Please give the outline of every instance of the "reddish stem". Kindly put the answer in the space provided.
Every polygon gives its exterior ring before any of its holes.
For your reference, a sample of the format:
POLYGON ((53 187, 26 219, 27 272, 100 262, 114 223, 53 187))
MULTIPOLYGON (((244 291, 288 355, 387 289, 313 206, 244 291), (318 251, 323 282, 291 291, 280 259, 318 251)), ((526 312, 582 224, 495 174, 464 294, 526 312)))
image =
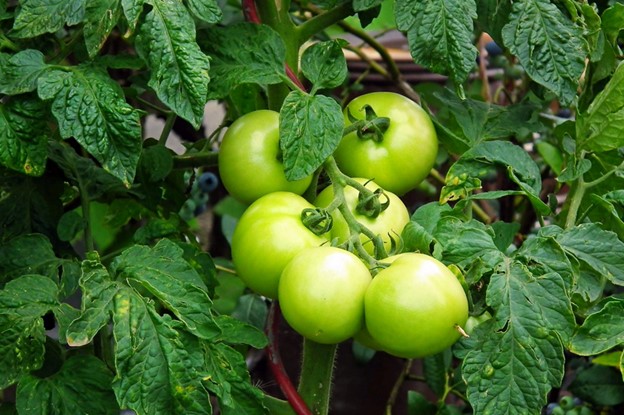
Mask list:
POLYGON ((246 21, 257 24, 261 24, 261 20, 258 13, 254 0, 242 0, 242 8, 244 16, 246 21))
POLYGON ((280 310, 278 302, 274 300, 269 311, 267 329, 267 334, 269 343, 266 349, 269 360, 269 366, 271 371, 287 400, 297 415, 312 415, 310 410, 292 383, 284 367, 279 353, 278 338, 278 334, 280 310))
POLYGON ((285 70, 286 74, 295 84, 295 85, 299 87, 302 91, 307 92, 305 87, 298 77, 296 75, 292 69, 287 65, 289 64, 285 64, 285 70))

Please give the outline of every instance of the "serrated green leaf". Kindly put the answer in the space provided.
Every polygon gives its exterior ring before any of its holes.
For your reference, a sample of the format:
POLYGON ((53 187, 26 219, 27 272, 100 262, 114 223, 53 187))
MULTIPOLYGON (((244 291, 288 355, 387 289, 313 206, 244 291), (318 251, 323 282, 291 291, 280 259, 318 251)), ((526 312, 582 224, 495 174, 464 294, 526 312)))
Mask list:
POLYGON ((557 236, 557 240, 562 247, 570 254, 589 267, 596 275, 605 277, 614 284, 619 285, 624 285, 624 242, 618 239, 615 233, 603 229, 597 224, 589 223, 584 224, 565 230, 557 236))
POLYGON ((58 269, 62 261, 56 257, 51 243, 44 235, 38 234, 27 234, 21 235, 1 245, 0 246, 0 282, 6 282, 12 279, 28 274, 38 274, 46 276, 51 281, 58 279, 58 269))
POLYGON ((86 2, 85 13, 85 23, 83 27, 85 42, 88 54, 92 58, 96 56, 116 24, 121 15, 122 11, 120 0, 91 0, 86 2))
POLYGON ((501 32, 503 27, 507 23, 512 6, 512 3, 507 0, 476 0, 477 10, 477 19, 476 24, 478 29, 482 32, 488 33, 498 45, 502 46, 503 44, 501 32))
POLYGON ((138 28, 135 44, 138 53, 146 61, 151 72, 148 84, 157 94, 160 100, 167 105, 177 114, 188 121, 198 130, 202 122, 207 98, 210 65, 209 58, 200 50, 195 38, 195 25, 193 19, 180 1, 174 0, 149 0, 152 8, 138 28))
POLYGON ((69 71, 56 70, 47 72, 39 78, 38 87, 39 96, 45 100, 52 100, 52 112, 58 121, 60 133, 63 138, 75 138, 81 146, 96 158, 106 170, 121 180, 128 186, 132 183, 141 150, 142 136, 139 112, 126 103, 119 86, 101 69, 89 66, 82 66, 69 71))
POLYGON ((4 389, 18 381, 25 375, 34 370, 38 369, 42 366, 43 362, 45 347, 45 331, 43 325, 43 320, 39 317, 27 319, 17 318, 4 314, 0 314, 0 388, 4 389))
POLYGON ((313 89, 312 93, 319 89, 329 89, 338 87, 344 82, 348 74, 347 64, 342 47, 345 41, 339 40, 333 40, 324 42, 316 43, 305 50, 301 59, 301 69, 304 75, 313 85, 313 89))
POLYGON ((0 74, 3 74, 0 78, 0 92, 9 95, 15 95, 34 91, 37 87, 37 78, 48 69, 48 65, 44 61, 44 56, 40 51, 32 49, 27 49, 17 53, 6 60, 7 61, 0 60, 0 74))
POLYGON ((574 395, 585 401, 593 403, 600 406, 614 406, 624 402, 624 385, 621 374, 612 368, 601 366, 592 366, 584 370, 580 370, 571 384, 569 388, 574 395))
POLYGON ((222 18, 223 14, 219 5, 216 0, 186 0, 187 6, 190 12, 198 19, 211 24, 218 23, 222 18))
POLYGON ((124 34, 125 37, 129 37, 133 34, 136 29, 142 10, 146 0, 121 0, 121 4, 127 21, 129 25, 127 33, 124 34))
POLYGON ((113 309, 114 298, 120 289, 120 285, 114 283, 105 267, 97 261, 91 260, 85 260, 82 265, 82 275, 80 279, 80 286, 82 290, 82 296, 81 313, 79 317, 70 324, 66 331, 66 340, 68 345, 78 347, 83 346, 91 342, 100 329, 109 323, 113 309))
POLYGON ((339 104, 333 99, 326 96, 314 96, 308 95, 301 91, 295 90, 288 94, 280 111, 280 147, 282 151, 285 172, 287 180, 299 180, 311 175, 334 152, 341 140, 344 127, 344 118, 339 104))
MULTIPOLYGON (((536 210, 542 214, 548 214, 551 208, 540 200, 541 184, 541 176, 539 168, 535 162, 526 151, 519 146, 507 141, 487 141, 479 144, 464 153, 456 163, 447 171, 446 183, 441 192, 440 198, 441 203, 466 197, 474 190, 481 188, 480 178, 489 174, 492 168, 496 166, 504 166, 510 179, 515 182, 529 199, 536 210)), ((506 195, 511 193, 499 193, 499 195, 506 195)), ((488 197, 482 194, 478 198, 488 197)))
POLYGON ((211 312, 212 302, 207 293, 207 288, 195 269, 190 266, 182 257, 183 252, 181 248, 167 239, 162 239, 155 247, 135 246, 124 251, 111 265, 111 269, 118 279, 130 280, 139 284, 160 301, 165 307, 176 315, 186 326, 190 332, 201 338, 212 339, 221 334, 221 330, 215 321, 211 312))
POLYGON ((624 145, 624 129, 622 125, 624 121, 624 65, 619 65, 612 77, 605 87, 595 98, 585 113, 580 114, 577 121, 577 149, 595 152, 602 152, 616 149, 624 145))
POLYGON ((257 83, 263 85, 281 83, 284 72, 285 46, 277 32, 265 25, 259 25, 248 23, 240 23, 222 28, 214 27, 203 32, 199 40, 200 46, 211 58, 211 81, 208 94, 209 99, 214 99, 226 97, 232 89, 241 84, 257 83))
POLYGON ((425 66, 433 72, 450 75, 458 84, 464 81, 475 66, 477 50, 473 43, 473 20, 477 17, 475 0, 435 0, 426 2, 406 0, 397 0, 395 4, 395 16, 398 29, 406 33, 411 54, 415 62, 425 66))
POLYGON ((116 376, 113 383, 113 389, 121 407, 134 410, 138 414, 165 414, 177 415, 194 414, 199 415, 211 413, 209 397, 202 385, 202 374, 198 373, 190 355, 175 328, 176 324, 168 315, 160 316, 139 296, 129 289, 121 289, 115 296, 113 311, 116 376))
POLYGON ((33 320, 42 316, 59 305, 58 294, 58 286, 53 280, 45 276, 33 274, 31 275, 24 275, 8 282, 0 292, 0 313, 11 316, 13 318, 28 320, 33 320))
POLYGON ((586 49, 581 30, 554 5, 550 1, 534 0, 522 0, 514 2, 508 23, 504 27, 502 31, 503 42, 510 52, 516 56, 531 79, 552 91, 557 95, 564 106, 571 104, 574 100, 581 75, 585 67, 586 49))
POLYGON ((129 191, 120 179, 96 165, 91 159, 78 155, 75 150, 68 143, 54 141, 49 144, 49 158, 54 161, 63 172, 67 180, 81 189, 90 200, 95 200, 105 194, 112 195, 125 195, 129 191))
POLYGON ((53 33, 60 29, 66 24, 70 26, 75 25, 82 22, 84 18, 86 0, 69 0, 54 2, 47 0, 25 0, 20 2, 20 8, 15 20, 11 34, 14 36, 22 38, 34 37, 46 33, 53 33))
POLYGON ((571 339, 570 350, 574 353, 584 356, 590 356, 600 354, 624 343, 624 300, 613 300, 609 301, 598 311, 588 316, 587 317, 571 339))
POLYGON ((224 315, 220 315, 215 319, 221 331, 221 335, 214 341, 222 341, 231 344, 246 344, 258 349, 261 349, 266 346, 268 342, 266 337, 261 328, 257 328, 252 325, 242 321, 237 318, 224 315))
POLYGON ((38 415, 87 414, 109 415, 120 414, 111 386, 113 375, 105 364, 96 357, 89 355, 77 355, 65 361, 59 371, 50 377, 44 378, 28 375, 21 379, 18 385, 16 395, 17 409, 21 415, 38 415))
POLYGON ((532 275, 526 267, 512 260, 507 260, 492 277, 487 290, 487 304, 496 310, 495 321, 483 323, 478 326, 476 339, 469 341, 471 350, 465 355, 462 369, 468 385, 467 394, 475 413, 518 414, 539 414, 546 401, 548 393, 552 387, 560 384, 564 373, 564 351, 560 335, 571 332, 575 324, 571 305, 560 276, 554 273, 538 276, 532 275))
POLYGON ((453 92, 446 88, 436 92, 431 96, 424 97, 428 104, 437 104, 436 106, 448 111, 448 115, 443 120, 433 114, 433 119, 436 125, 444 125, 444 131, 451 131, 451 134, 440 134, 441 143, 455 154, 461 154, 483 141, 507 138, 515 134, 521 129, 531 127, 533 115, 537 108, 529 103, 522 103, 511 105, 505 107, 468 98, 462 100, 453 92))
POLYGON ((5 104, 0 103, 0 164, 19 172, 32 176, 41 176, 45 170, 48 152, 47 145, 50 134, 46 120, 47 112, 42 102, 29 95, 9 98, 5 104))

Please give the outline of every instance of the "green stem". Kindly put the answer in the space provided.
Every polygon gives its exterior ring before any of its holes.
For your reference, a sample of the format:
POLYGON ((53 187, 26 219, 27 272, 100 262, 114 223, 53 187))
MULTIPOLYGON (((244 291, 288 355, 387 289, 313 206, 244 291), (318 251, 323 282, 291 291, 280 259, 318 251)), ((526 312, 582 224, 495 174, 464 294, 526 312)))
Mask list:
POLYGON ((304 338, 303 357, 300 380, 298 391, 310 408, 314 415, 327 415, 329 412, 329 406, 331 391, 331 384, 337 345, 326 345, 314 342, 304 338))
POLYGON ((4 33, 0 33, 0 50, 4 49, 8 49, 14 52, 18 52, 20 49, 16 44, 5 36, 4 33))
POLYGON ((82 213, 85 226, 84 231, 84 237, 86 249, 87 252, 92 252, 95 248, 94 241, 92 231, 91 220, 90 211, 91 213, 90 204, 90 200, 89 200, 86 188, 80 180, 78 183, 79 187, 80 197, 82 213))
POLYGON ((271 415, 296 415, 292 408, 288 402, 265 394, 263 400, 263 402, 266 407, 271 415))
POLYGON ((204 167, 212 167, 217 166, 218 162, 218 152, 208 151, 206 152, 200 152, 189 154, 174 156, 174 168, 179 169, 195 168, 204 167))
POLYGON ((316 14, 313 17, 302 23, 297 29, 299 42, 304 43, 315 35, 335 24, 340 22, 345 18, 353 14, 354 12, 351 2, 345 2, 325 12, 321 12, 318 8, 308 5, 308 10, 316 14))
POLYGON ((174 112, 170 112, 167 116, 166 121, 160 136, 159 140, 159 144, 163 146, 165 146, 168 138, 173 128, 173 126, 177 118, 177 116, 174 112))

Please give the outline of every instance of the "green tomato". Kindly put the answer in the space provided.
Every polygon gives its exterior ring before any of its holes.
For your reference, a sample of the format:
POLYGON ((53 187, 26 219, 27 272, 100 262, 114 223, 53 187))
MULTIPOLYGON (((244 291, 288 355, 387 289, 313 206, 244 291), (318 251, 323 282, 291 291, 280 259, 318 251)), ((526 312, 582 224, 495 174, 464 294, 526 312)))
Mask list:
POLYGON ((345 107, 345 126, 352 124, 347 114, 349 113, 358 120, 365 119, 365 105, 370 106, 379 117, 388 117, 391 121, 380 142, 368 139, 360 139, 355 131, 344 136, 334 155, 339 167, 350 176, 373 179, 379 186, 400 196, 417 187, 428 175, 436 160, 438 149, 437 135, 430 117, 418 104, 399 94, 387 92, 374 92, 357 97, 345 107))
POLYGON ((318 343, 329 344, 339 343, 353 336, 362 329, 364 321, 364 296, 372 278, 368 269, 358 257, 348 251, 333 247, 326 246, 306 249, 298 253, 284 269, 279 282, 279 292, 278 297, 283 316, 292 328, 303 336, 318 343))
POLYGON ((249 288, 261 295, 271 298, 276 298, 280 276, 284 268, 297 253, 305 248, 319 246, 328 242, 328 238, 324 236, 318 236, 304 226, 301 220, 301 210, 315 207, 299 195, 286 192, 275 192, 264 196, 252 203, 242 216, 236 226, 232 239, 232 257, 237 273, 249 288))
POLYGON ((279 115, 276 111, 264 110, 259 110, 244 115, 236 120, 227 130, 220 145, 218 156, 218 164, 220 176, 224 186, 233 197, 245 204, 249 204, 264 195, 278 191, 286 191, 301 195, 308 187, 312 180, 311 176, 295 181, 288 181, 285 176, 283 164, 280 159, 279 136, 279 115))
POLYGON ((399 357, 416 358, 432 355, 441 352, 457 341, 460 336, 456 326, 464 326, 468 317, 468 303, 464 290, 455 276, 444 264, 429 256, 417 253, 404 253, 389 259, 390 265, 377 274, 368 288, 365 299, 366 326, 371 336, 380 344, 384 351, 399 357))
MULTIPOLYGON (((374 233, 380 235, 387 251, 391 246, 391 237, 398 237, 410 219, 408 210, 399 197, 388 191, 384 191, 390 205, 375 218, 371 218, 356 212, 359 192, 355 188, 348 186, 344 188, 344 195, 346 203, 349 209, 354 215, 355 219, 374 233)), ((336 209, 331 213, 333 220, 333 225, 330 232, 332 239, 337 238, 338 243, 343 243, 349 238, 350 234, 349 228, 347 223, 340 212, 336 209)), ((332 201, 334 197, 333 185, 322 190, 313 203, 320 207, 327 207, 332 201)), ((360 238, 367 252, 374 254, 374 247, 372 243, 364 234, 360 238)), ((364 186, 372 191, 378 190, 379 186, 375 183, 370 181, 364 186)), ((366 183, 366 179, 356 178, 357 181, 363 184, 366 183)), ((385 200, 383 197, 379 200, 383 203, 385 200)))

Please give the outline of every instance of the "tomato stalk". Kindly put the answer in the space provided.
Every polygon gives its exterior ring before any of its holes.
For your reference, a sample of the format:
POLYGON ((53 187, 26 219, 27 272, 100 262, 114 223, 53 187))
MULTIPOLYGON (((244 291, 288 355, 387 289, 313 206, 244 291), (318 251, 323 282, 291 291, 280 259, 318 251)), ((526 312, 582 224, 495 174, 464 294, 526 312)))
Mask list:
POLYGON ((329 406, 331 391, 331 385, 333 370, 337 348, 335 344, 327 345, 318 343, 304 338, 303 358, 301 370, 300 382, 298 390, 301 395, 306 397, 313 414, 318 415, 325 415, 329 413, 329 406))

